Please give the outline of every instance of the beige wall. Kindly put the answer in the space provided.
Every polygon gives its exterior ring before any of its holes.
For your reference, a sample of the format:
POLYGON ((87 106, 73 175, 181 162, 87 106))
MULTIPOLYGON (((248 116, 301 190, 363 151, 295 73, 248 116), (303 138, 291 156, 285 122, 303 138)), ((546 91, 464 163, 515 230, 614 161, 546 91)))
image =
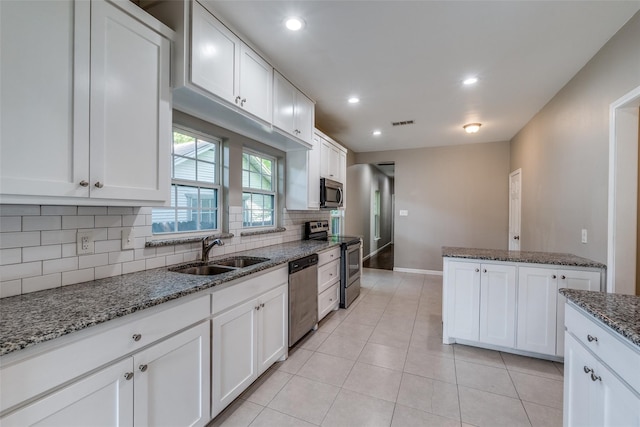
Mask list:
POLYGON ((609 106, 614 101, 640 85, 640 13, 637 13, 585 66, 511 141, 510 170, 522 168, 522 225, 521 242, 523 250, 567 252, 607 263, 608 150, 609 146, 609 106), (581 228, 588 229, 588 244, 581 244, 581 228))
MULTIPOLYGON (((495 142, 459 146, 365 153, 356 153, 356 162, 360 164, 395 161, 395 237, 395 268, 442 271, 441 246, 461 246, 506 249, 508 236, 508 198, 509 142, 495 142), (408 216, 399 217, 399 210, 408 210, 408 216)), ((349 204, 347 211, 347 234, 354 222, 349 204)))

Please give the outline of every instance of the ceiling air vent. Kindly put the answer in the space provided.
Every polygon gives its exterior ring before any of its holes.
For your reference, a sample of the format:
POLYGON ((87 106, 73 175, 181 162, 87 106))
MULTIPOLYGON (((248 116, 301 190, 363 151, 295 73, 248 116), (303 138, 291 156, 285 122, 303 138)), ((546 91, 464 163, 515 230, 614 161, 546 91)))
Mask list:
POLYGON ((392 126, 402 126, 414 124, 414 120, 408 120, 406 121, 402 121, 392 122, 392 126))

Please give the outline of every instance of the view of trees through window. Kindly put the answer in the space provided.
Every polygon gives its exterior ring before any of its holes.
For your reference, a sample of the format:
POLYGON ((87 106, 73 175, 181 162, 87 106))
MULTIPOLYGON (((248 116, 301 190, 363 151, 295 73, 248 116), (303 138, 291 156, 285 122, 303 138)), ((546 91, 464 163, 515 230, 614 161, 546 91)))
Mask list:
POLYGON ((246 151, 243 153, 242 170, 243 194, 243 227, 254 227, 275 226, 275 205, 276 201, 275 180, 275 160, 266 156, 252 152, 246 151))

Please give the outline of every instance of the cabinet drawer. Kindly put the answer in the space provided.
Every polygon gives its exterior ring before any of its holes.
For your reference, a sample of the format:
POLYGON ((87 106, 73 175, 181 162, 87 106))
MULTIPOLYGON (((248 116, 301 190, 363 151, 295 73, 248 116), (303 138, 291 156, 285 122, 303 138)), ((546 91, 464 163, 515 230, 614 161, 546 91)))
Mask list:
POLYGON ((213 307, 212 314, 216 314, 263 293, 280 285, 288 283, 288 269, 286 266, 263 274, 258 273, 253 274, 247 278, 242 278, 224 288, 213 292, 213 307))
POLYGON ((319 267, 332 261, 341 259, 340 258, 340 249, 341 248, 337 247, 332 249, 319 253, 319 258, 318 265, 319 267))
POLYGON ((637 367, 640 359, 640 352, 634 350, 602 326, 597 323, 577 309, 572 306, 566 305, 565 322, 567 331, 575 336, 580 342, 614 371, 617 375, 625 380, 635 391, 640 391, 640 371, 637 367))
POLYGON ((339 303, 339 283, 336 283, 321 293, 318 297, 318 321, 325 317, 329 312, 337 308, 339 303))
POLYGON ((159 306, 131 315, 131 320, 127 321, 128 316, 98 325, 95 335, 89 329, 77 333, 85 333, 84 338, 71 342, 63 339, 68 338, 73 339, 73 335, 60 338, 62 346, 40 353, 25 357, 25 359, 6 364, 0 370, 2 381, 0 385, 0 412, 49 390, 125 355, 138 350, 170 334, 208 317, 210 312, 210 295, 205 295, 181 304, 176 301, 167 304, 172 307, 163 309, 159 306), (134 335, 140 335, 138 341, 134 340, 134 335))
POLYGON ((340 279, 340 264, 339 260, 337 260, 324 265, 318 269, 318 293, 321 293, 333 284, 340 279))

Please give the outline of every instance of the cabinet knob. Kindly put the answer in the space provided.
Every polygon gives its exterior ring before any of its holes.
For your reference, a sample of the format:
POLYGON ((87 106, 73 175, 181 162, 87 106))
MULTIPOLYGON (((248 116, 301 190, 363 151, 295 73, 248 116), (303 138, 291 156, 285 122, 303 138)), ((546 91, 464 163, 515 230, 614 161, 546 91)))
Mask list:
POLYGON ((89 186, 89 182, 88 182, 84 180, 83 180, 78 184, 82 187, 87 187, 89 186))
POLYGON ((514 236, 513 238, 514 240, 518 240, 521 238, 518 236, 514 236))
POLYGON ((476 273, 480 271, 479 267, 478 269, 477 267, 475 270, 476 273))
POLYGON ((562 275, 561 278, 562 280, 566 280, 566 276, 564 275, 562 275))
POLYGON ((148 365, 147 364, 143 364, 139 366, 139 370, 142 372, 146 372, 146 371, 148 367, 148 365))
POLYGON ((141 337, 141 334, 134 334, 132 337, 132 339, 136 342, 140 341, 141 337))
POLYGON ((242 105, 243 107, 246 102, 247 101, 246 98, 243 98, 240 103, 241 107, 242 105))
POLYGON ((103 188, 104 186, 104 184, 99 181, 98 181, 93 185, 97 188, 103 188))
POLYGON ((263 303, 261 303, 260 306, 262 308, 264 308, 265 304, 263 303))
POLYGON ((487 269, 483 269, 483 273, 487 273, 487 269))
POLYGON ((589 333, 587 336, 587 340, 590 342, 598 342, 598 338, 594 336, 591 336, 589 333))
POLYGON ((131 380, 133 378, 134 374, 132 372, 128 372, 124 374, 124 378, 127 380, 131 380))
POLYGON ((585 365, 583 368, 584 372, 588 374, 588 373, 593 372, 593 369, 592 369, 585 365))
POLYGON ((552 275, 552 279, 556 279, 558 277, 556 275, 552 275))
POLYGON ((259 305, 255 307, 255 310, 260 310, 260 306, 259 305))
POLYGON ((238 103, 241 99, 240 95, 239 97, 238 95, 235 99, 235 103, 238 104, 238 103))
POLYGON ((596 373, 592 372, 591 375, 591 380, 595 382, 596 381, 602 381, 601 377, 594 374, 596 373))

